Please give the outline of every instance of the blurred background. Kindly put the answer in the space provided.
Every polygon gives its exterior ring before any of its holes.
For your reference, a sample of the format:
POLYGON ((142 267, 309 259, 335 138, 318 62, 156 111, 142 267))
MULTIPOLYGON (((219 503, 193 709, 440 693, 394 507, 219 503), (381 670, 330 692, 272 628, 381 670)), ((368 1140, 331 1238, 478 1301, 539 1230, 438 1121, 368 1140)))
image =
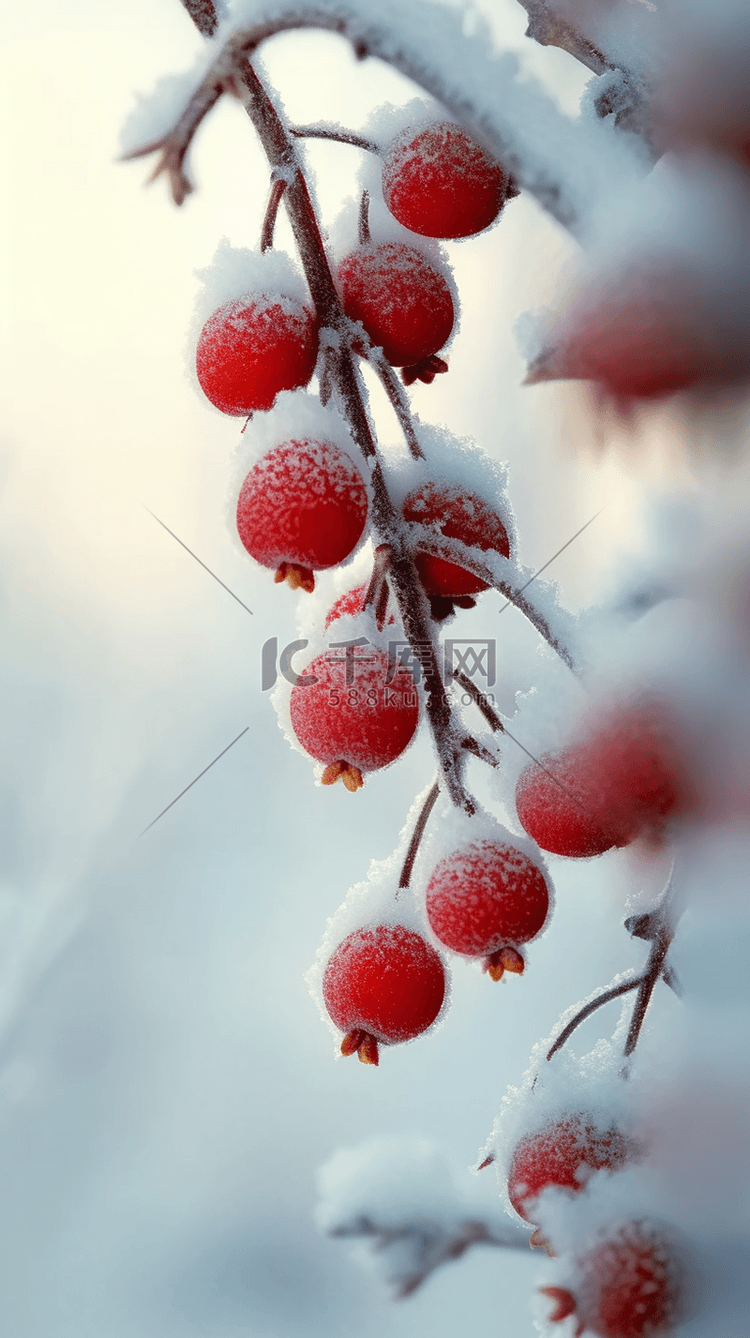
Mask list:
MULTIPOLYGON (((260 646, 294 639, 298 599, 235 551, 225 522, 226 488, 240 425, 199 400, 185 373, 185 346, 198 279, 223 236, 236 246, 257 246, 268 175, 242 107, 226 99, 203 127, 189 162, 197 192, 177 211, 163 181, 144 189, 151 162, 116 163, 121 123, 162 75, 189 69, 202 44, 177 0, 133 0, 126 6, 42 0, 4 16, 4 163, 2 488, 0 842, 0 1315, 12 1338, 200 1338, 429 1334, 445 1338, 476 1328, 529 1336, 534 1257, 480 1248, 398 1305, 314 1227, 315 1171, 336 1150, 378 1135, 420 1135, 443 1143, 458 1169, 475 1164, 507 1084, 519 1081, 533 1043, 552 1029, 559 1012, 640 958, 621 940, 622 856, 556 872, 559 909, 525 979, 498 987, 461 962, 453 968, 454 1005, 437 1034, 386 1053, 378 1071, 340 1061, 303 982, 327 921, 351 885, 392 850, 413 798, 429 782, 434 766, 426 739, 356 796, 314 786, 311 766, 286 745, 260 681, 260 646), (143 830, 248 725, 248 733, 148 831, 143 830), (148 514, 153 511, 253 612, 247 612, 148 514)), ((585 391, 563 385, 520 389, 524 366, 513 331, 520 315, 553 299, 573 243, 524 196, 486 236, 451 246, 463 316, 448 375, 413 391, 416 410, 508 462, 523 563, 539 568, 604 504, 608 510, 554 563, 564 602, 575 609, 607 591, 619 564, 642 540, 644 488, 698 487, 694 466, 668 451, 669 423, 659 416, 649 447, 603 448, 585 391)), ((361 125, 374 105, 408 100, 415 89, 374 60, 358 65, 338 38, 303 33, 273 40, 263 62, 292 119, 361 125)), ((498 39, 574 115, 587 73, 565 54, 524 43, 525 13, 506 0, 485 6, 498 39)), ((488 593, 472 624, 478 635, 508 639, 502 674, 524 691, 534 683, 536 642, 488 593)), ((355 149, 318 143, 309 148, 323 218, 332 220, 354 188, 355 149)), ((492 1171, 486 1201, 497 1203, 492 1171)))

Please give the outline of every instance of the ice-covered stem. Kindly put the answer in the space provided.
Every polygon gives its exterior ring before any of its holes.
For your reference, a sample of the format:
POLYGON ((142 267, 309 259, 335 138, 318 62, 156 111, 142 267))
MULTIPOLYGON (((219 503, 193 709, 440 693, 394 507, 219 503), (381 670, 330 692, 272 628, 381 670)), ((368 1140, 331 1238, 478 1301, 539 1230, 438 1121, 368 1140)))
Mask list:
POLYGON ((518 186, 529 191, 558 222, 577 233, 584 229, 591 211, 611 194, 613 179, 622 187, 643 179, 644 161, 622 136, 615 141, 603 125, 584 125, 564 115, 543 89, 525 80, 514 58, 496 51, 487 28, 470 35, 465 32, 463 11, 423 0, 410 0, 408 7, 392 3, 365 11, 360 5, 342 0, 323 0, 308 4, 301 0, 258 0, 256 23, 231 33, 195 95, 196 110, 233 68, 238 57, 252 55, 263 42, 278 33, 303 28, 319 28, 347 37, 358 57, 375 56, 402 72, 445 106, 487 150, 499 160, 518 186), (437 50, 451 53, 443 63, 434 57, 437 50), (424 42, 425 31, 433 40, 424 42))
POLYGON ((402 868, 399 880, 399 889, 404 889, 409 887, 413 867, 426 826, 439 793, 439 783, 436 781, 431 788, 424 803, 417 820, 402 868))
POLYGON ((424 459, 424 453, 420 447, 406 396, 396 375, 381 350, 371 349, 368 353, 368 361, 377 373, 384 388, 399 423, 409 450, 414 459, 424 459))

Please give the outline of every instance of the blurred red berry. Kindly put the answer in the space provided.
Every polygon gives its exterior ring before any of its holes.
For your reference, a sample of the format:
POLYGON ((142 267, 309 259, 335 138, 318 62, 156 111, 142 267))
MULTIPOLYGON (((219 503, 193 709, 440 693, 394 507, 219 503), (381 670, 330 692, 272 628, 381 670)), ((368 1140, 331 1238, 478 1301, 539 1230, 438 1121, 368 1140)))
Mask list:
POLYGON ((550 1317, 554 1321, 562 1320, 574 1311, 577 1321, 576 1336, 589 1331, 599 1338, 667 1338, 685 1315, 685 1270, 676 1245, 665 1230, 649 1222, 637 1221, 628 1224, 577 1260, 578 1284, 570 1290, 555 1288, 556 1312, 550 1317))
POLYGON ((547 754, 527 766, 519 778, 516 791, 517 812, 522 825, 543 850, 571 857, 591 857, 628 844, 639 835, 660 842, 670 817, 686 810, 691 804, 691 789, 668 725, 653 706, 627 708, 601 722, 598 731, 554 754, 547 754))
POLYGON ((499 215, 505 201, 506 181, 500 166, 459 126, 450 122, 438 122, 420 131, 407 130, 394 140, 385 153, 383 165, 383 192, 388 209, 400 223, 417 234, 438 238, 461 238, 475 235, 490 226, 499 215))
POLYGON ((209 400, 224 413, 239 416, 270 408, 280 391, 306 386, 314 373, 318 348, 318 324, 313 312, 301 303, 281 295, 265 294, 232 301, 219 308, 203 327, 197 344, 196 371, 200 385, 209 400))

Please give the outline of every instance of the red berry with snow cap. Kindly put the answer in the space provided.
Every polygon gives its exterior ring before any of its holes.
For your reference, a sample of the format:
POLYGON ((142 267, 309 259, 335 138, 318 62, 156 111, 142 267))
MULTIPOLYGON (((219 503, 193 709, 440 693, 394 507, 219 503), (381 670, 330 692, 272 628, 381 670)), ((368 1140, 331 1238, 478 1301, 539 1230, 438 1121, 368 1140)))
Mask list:
POLYGON ((556 1310, 550 1317, 554 1323, 574 1314, 576 1318, 575 1338, 588 1331, 600 1338, 668 1338, 686 1313, 685 1269, 679 1250, 668 1231, 650 1222, 636 1221, 627 1224, 577 1260, 578 1281, 572 1289, 553 1287, 540 1289, 555 1302, 556 1310))
POLYGON ((445 974, 440 957, 421 935, 398 924, 357 929, 339 945, 327 965, 323 982, 323 996, 326 1008, 336 1026, 346 1033, 341 1049, 344 1054, 358 1053, 362 1062, 378 1064, 378 1044, 390 1045, 414 1039, 432 1025, 442 1008, 446 986, 445 974))
MULTIPOLYGON (((455 539, 486 552, 495 551, 509 558, 510 548, 507 530, 498 515, 480 498, 453 485, 428 482, 409 493, 403 507, 404 519, 432 528, 437 534, 449 539, 455 539)), ((428 595, 452 598, 470 596, 488 588, 485 582, 456 563, 418 549, 416 562, 421 581, 428 595)))
POLYGON ((451 122, 437 122, 420 131, 408 130, 395 139, 386 152, 383 164, 383 191, 387 206, 397 220, 416 234, 437 238, 461 238, 475 235, 490 226, 499 215, 505 200, 507 183, 501 168, 461 127, 451 122))
POLYGON ((306 386, 314 373, 318 348, 318 323, 312 311, 296 300, 278 295, 261 294, 231 301, 218 309, 203 327, 197 344, 196 371, 200 385, 209 400, 224 413, 239 416, 270 409, 279 391, 306 386))
POLYGON ((416 730, 419 710, 416 686, 410 673, 403 667, 394 668, 385 652, 372 645, 352 646, 345 648, 331 648, 312 662, 292 689, 290 707, 292 727, 297 738, 309 755, 327 765, 322 782, 329 785, 341 777, 347 787, 353 791, 362 785, 362 773, 384 767, 397 758, 409 744, 416 730))
POLYGON ((427 914, 431 929, 440 942, 455 952, 473 958, 485 958, 485 968, 494 980, 501 978, 505 970, 522 973, 524 962, 516 947, 533 939, 543 927, 549 910, 549 891, 545 877, 538 865, 520 850, 505 842, 484 840, 475 842, 456 851, 438 864, 429 881, 426 896, 427 914))
POLYGON ((614 1125, 601 1130, 593 1116, 584 1112, 575 1112, 558 1119, 536 1132, 523 1137, 514 1149, 508 1179, 508 1194, 514 1209, 527 1221, 535 1221, 533 1214, 536 1200, 545 1189, 553 1187, 575 1193, 581 1192, 592 1173, 601 1170, 620 1170, 634 1153, 633 1145, 614 1125))
POLYGON ((445 364, 436 365, 434 357, 451 335, 455 318, 454 304, 449 286, 442 274, 418 251, 400 242, 361 246, 347 257, 338 268, 344 310, 353 321, 361 322, 374 345, 381 348, 390 364, 414 371, 413 379, 425 375, 430 381, 436 372, 447 369, 445 364))
POLYGON ((244 547, 261 565, 277 569, 277 580, 289 579, 291 584, 310 590, 314 587, 313 571, 330 568, 344 561, 358 544, 364 530, 368 511, 367 493, 359 470, 347 453, 328 441, 303 440, 286 442, 272 449, 253 466, 242 485, 237 508, 237 529, 244 547))

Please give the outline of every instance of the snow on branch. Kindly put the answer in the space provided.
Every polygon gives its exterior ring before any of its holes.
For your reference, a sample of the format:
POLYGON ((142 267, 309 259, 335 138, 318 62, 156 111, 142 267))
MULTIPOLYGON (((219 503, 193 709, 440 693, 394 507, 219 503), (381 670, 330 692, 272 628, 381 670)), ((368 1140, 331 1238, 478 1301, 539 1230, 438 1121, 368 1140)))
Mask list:
POLYGON ((320 1199, 316 1213, 319 1226, 332 1237, 359 1241, 366 1245, 366 1260, 401 1299, 411 1295, 439 1266, 462 1257, 471 1246, 481 1244, 504 1248, 528 1248, 530 1232, 521 1224, 513 1223, 489 1198, 481 1181, 466 1175, 463 1183, 437 1145, 425 1140, 380 1138, 337 1152, 318 1172, 320 1199))

